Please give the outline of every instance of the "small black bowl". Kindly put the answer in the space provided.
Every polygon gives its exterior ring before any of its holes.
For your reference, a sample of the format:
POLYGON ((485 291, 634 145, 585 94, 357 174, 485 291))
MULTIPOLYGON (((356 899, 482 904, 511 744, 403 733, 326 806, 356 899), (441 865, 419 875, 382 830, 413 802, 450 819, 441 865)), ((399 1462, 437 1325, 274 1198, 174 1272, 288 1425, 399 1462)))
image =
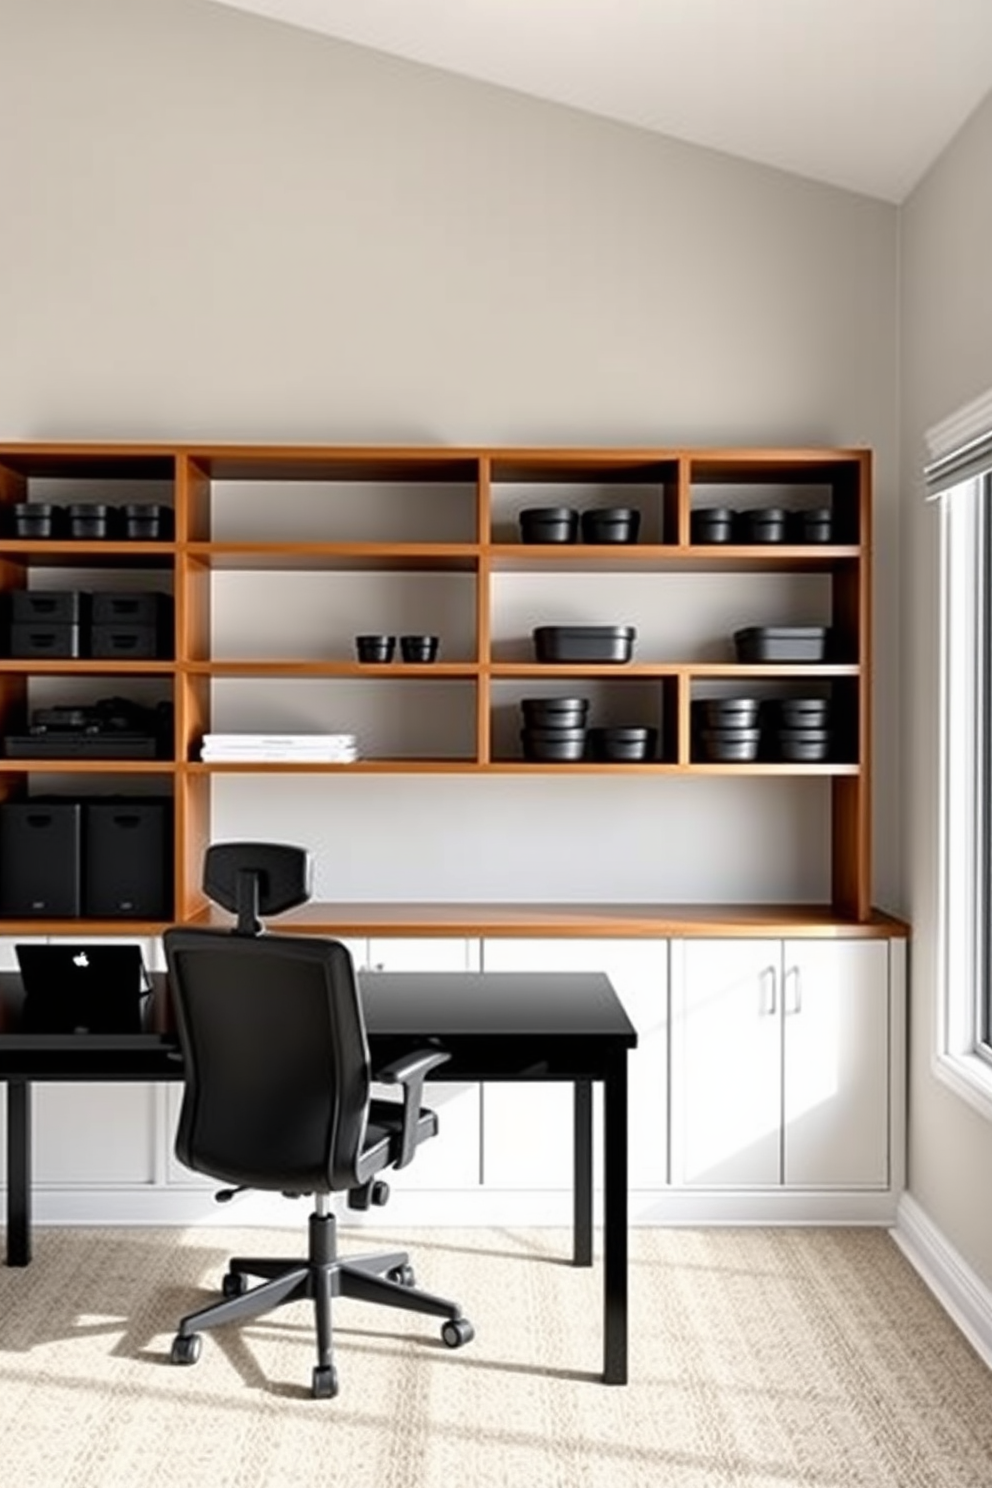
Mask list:
POLYGON ((395 637, 391 635, 379 634, 364 634, 355 636, 355 641, 358 660, 363 663, 387 663, 392 660, 395 648, 395 637))
POLYGON ((439 637, 435 635, 417 634, 409 634, 400 636, 400 650, 403 661, 409 663, 430 663, 436 660, 439 648, 439 637))

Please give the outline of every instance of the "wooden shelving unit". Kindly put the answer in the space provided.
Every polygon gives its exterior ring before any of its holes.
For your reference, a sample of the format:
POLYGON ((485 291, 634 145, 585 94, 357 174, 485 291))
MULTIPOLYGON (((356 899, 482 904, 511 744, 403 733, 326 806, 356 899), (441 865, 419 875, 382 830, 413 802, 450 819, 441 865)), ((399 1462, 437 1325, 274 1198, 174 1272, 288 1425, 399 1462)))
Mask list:
MULTIPOLYGON (((18 798, 53 776, 158 776, 174 794, 176 919, 195 920, 206 912, 198 889, 201 855, 208 841, 211 779, 231 773, 508 773, 714 777, 829 777, 831 795, 831 904, 787 907, 771 917, 791 934, 857 926, 862 934, 892 934, 892 924, 873 915, 870 901, 871 457, 860 449, 468 449, 80 444, 1 444, 0 508, 25 500, 165 501, 175 509, 175 539, 168 542, 82 541, 0 538, 0 588, 37 587, 43 570, 92 569, 153 572, 175 596, 175 659, 145 662, 0 660, 0 725, 23 725, 33 681, 71 676, 124 693, 131 678, 152 679, 174 703, 175 735, 172 756, 157 761, 0 760, 0 798, 18 798), (763 577, 808 576, 829 586, 829 621, 842 661, 811 665, 739 665, 725 635, 722 655, 709 654, 720 637, 706 636, 699 655, 656 656, 645 646, 628 665, 544 666, 525 653, 530 636, 503 634, 500 595, 505 583, 626 576, 659 584, 656 609, 663 613, 669 576, 741 576, 760 588, 763 577), (211 615, 214 575, 249 573, 370 574, 468 584, 474 643, 429 665, 361 665, 345 643, 328 656, 213 655, 211 615), (212 728, 214 684, 255 679, 400 688, 431 681, 463 689, 475 745, 452 758, 408 754, 363 758, 353 765, 211 764, 200 761, 201 736, 212 728), (645 764, 542 764, 524 760, 498 719, 522 692, 582 682, 612 690, 636 683, 657 698, 661 757, 645 764), (714 688, 807 686, 831 692, 844 744, 829 764, 712 764, 695 759, 690 721, 692 700, 714 688), (696 505, 830 505, 836 541, 826 544, 700 546, 691 542, 690 513, 696 505), (634 545, 526 545, 516 540, 516 514, 523 505, 635 505, 642 513, 641 541, 634 545), (227 532, 218 515, 220 489, 244 493, 255 523, 249 532, 227 532), (312 532, 289 520, 285 491, 305 494, 312 532), (352 513, 350 524, 323 523, 339 509, 352 513), (352 514, 368 510, 368 530, 352 514), (266 505, 265 488, 284 493, 266 505)), ((671 934, 673 925, 758 933, 770 922, 764 914, 724 905, 691 915, 617 907, 611 922, 637 934, 671 934)), ((561 931, 562 915, 525 908, 484 918, 481 905, 473 923, 507 934, 523 925, 550 933, 588 933, 600 914, 565 916, 573 931, 561 931)), ((148 932, 160 927, 41 921, 0 925, 0 933, 148 932)), ((462 918, 438 906, 391 918, 397 933, 431 933, 462 918)), ((341 929, 340 907, 318 906, 300 924, 341 929)), ((369 913, 345 916, 345 926, 379 924, 369 913)))

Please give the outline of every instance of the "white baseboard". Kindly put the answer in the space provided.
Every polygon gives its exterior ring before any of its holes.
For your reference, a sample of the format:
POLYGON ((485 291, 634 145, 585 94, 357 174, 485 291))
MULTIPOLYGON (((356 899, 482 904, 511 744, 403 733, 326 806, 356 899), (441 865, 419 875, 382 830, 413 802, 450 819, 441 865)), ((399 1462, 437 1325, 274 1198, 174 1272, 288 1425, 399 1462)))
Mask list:
MULTIPOLYGON (((250 1191, 223 1205, 215 1202, 213 1185, 168 1183, 131 1185, 36 1185, 31 1199, 35 1224, 64 1226, 273 1225, 299 1226, 303 1221, 303 1208, 276 1195, 250 1191)), ((887 1191, 846 1191, 770 1189, 704 1190, 670 1188, 663 1190, 630 1190, 629 1223, 633 1226, 672 1225, 893 1225, 896 1219, 895 1195, 887 1191)), ((335 1205, 343 1224, 378 1227, 572 1226, 571 1190, 405 1189, 396 1182, 387 1206, 362 1213, 348 1210, 342 1199, 335 1205)), ((602 1198, 598 1190, 594 1198, 594 1222, 601 1223, 602 1198)))
POLYGON ((904 1194, 899 1202, 896 1225, 891 1233, 895 1242, 988 1367, 992 1370, 992 1292, 951 1245, 922 1208, 909 1194, 904 1194))

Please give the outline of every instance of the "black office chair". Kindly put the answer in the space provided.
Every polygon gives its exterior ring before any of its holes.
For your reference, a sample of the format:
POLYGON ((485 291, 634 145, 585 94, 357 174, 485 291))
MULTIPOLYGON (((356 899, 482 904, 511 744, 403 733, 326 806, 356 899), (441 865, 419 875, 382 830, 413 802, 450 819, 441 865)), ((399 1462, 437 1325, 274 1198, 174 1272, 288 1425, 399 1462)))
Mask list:
POLYGON ((309 896, 309 858, 299 847, 231 842, 210 847, 204 861, 204 889, 210 898, 239 917, 233 931, 173 927, 163 937, 185 1071, 185 1083, 175 1153, 185 1165, 233 1185, 220 1199, 247 1187, 316 1196, 306 1259, 232 1258, 223 1281, 223 1300, 182 1318, 171 1351, 172 1363, 195 1364, 202 1347, 198 1329, 249 1319, 288 1302, 309 1298, 314 1301, 318 1355, 311 1386, 315 1398, 335 1396, 339 1386, 332 1356, 331 1297, 341 1295, 443 1317, 442 1340, 453 1349, 471 1340, 474 1331, 457 1304, 417 1289, 406 1251, 338 1258, 331 1192, 345 1192, 353 1209, 386 1202, 389 1189, 378 1173, 409 1164, 421 1142, 437 1134, 437 1115, 419 1105, 425 1076, 448 1057, 436 1048, 416 1051, 387 1068, 372 1072, 359 993, 349 951, 337 940, 262 934, 260 918, 303 904, 309 896), (372 1079, 401 1086, 402 1102, 370 1098, 372 1079), (267 1278, 249 1291, 247 1276, 267 1278))

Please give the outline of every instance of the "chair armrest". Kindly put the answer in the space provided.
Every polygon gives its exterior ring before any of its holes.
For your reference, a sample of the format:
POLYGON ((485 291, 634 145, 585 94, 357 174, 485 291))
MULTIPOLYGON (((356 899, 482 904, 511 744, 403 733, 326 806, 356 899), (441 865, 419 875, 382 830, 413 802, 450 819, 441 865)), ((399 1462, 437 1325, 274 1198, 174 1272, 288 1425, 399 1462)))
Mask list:
POLYGON ((437 1050, 413 1051, 381 1069, 373 1071, 372 1078, 381 1083, 402 1085, 403 1091, 403 1120, 399 1158, 392 1166, 399 1168, 405 1167, 412 1160, 417 1146, 416 1135, 424 1084, 427 1074, 450 1059, 450 1054, 437 1050))

